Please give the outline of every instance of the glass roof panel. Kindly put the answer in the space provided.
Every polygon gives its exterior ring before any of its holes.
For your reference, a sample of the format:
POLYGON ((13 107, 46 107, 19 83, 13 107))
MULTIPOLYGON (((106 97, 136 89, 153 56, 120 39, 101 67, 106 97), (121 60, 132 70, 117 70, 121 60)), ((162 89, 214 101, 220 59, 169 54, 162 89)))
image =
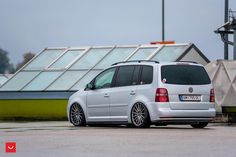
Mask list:
POLYGON ((50 64, 57 58, 66 50, 62 49, 60 50, 46 50, 44 51, 36 58, 26 67, 25 66, 25 70, 41 70, 50 64))
POLYGON ((103 70, 91 70, 90 72, 85 75, 82 79, 73 86, 71 90, 77 90, 83 88, 85 88, 86 84, 88 84, 96 75, 102 71, 103 70))
POLYGON ((82 69, 89 69, 91 68, 107 54, 110 50, 110 48, 94 48, 90 50, 87 53, 75 63, 70 69, 76 70, 77 68, 77 70, 82 69))
MULTIPOLYGON (((134 52, 136 48, 140 48, 138 50, 129 60, 139 60, 146 59, 157 51, 158 47, 143 45, 145 46, 123 47, 117 47, 113 49, 108 47, 97 47, 89 49, 86 53, 84 47, 74 49, 70 49, 65 53, 64 53, 66 49, 62 48, 54 49, 49 49, 45 50, 40 54, 28 65, 22 70, 14 75, 10 80, 0 87, 0 91, 38 91, 47 90, 51 91, 64 90, 77 90, 80 88, 84 88, 86 84, 92 80, 101 70, 109 66, 115 62, 123 61, 130 55, 134 52), (81 57, 66 71, 60 70, 58 69, 63 69, 73 63, 74 60, 79 57, 81 57), (50 71, 43 69, 51 64, 52 64, 49 68, 51 69, 50 71), (87 73, 87 70, 92 68, 93 67, 95 68, 87 73)), ((166 45, 156 53, 152 60, 163 61, 175 61, 181 56, 188 46, 189 44, 184 45, 166 45)))
POLYGON ((41 73, 31 82, 22 90, 24 91, 39 91, 43 90, 58 77, 62 72, 54 71, 46 71, 48 72, 43 72, 41 73))
POLYGON ((5 83, 8 79, 6 76, 2 75, 0 75, 0 86, 5 83))
POLYGON ((17 91, 21 89, 22 88, 37 75, 39 74, 39 71, 34 71, 26 72, 25 71, 17 73, 14 77, 10 78, 12 79, 10 80, 0 88, 0 90, 9 91, 17 91))
POLYGON ((45 90, 67 90, 81 78, 87 71, 67 71, 51 85, 45 90))
POLYGON ((148 58, 157 48, 155 47, 151 47, 147 48, 141 48, 130 58, 127 60, 144 60, 148 58))
POLYGON ((66 67, 67 65, 72 63, 72 61, 80 55, 81 55, 84 50, 82 49, 78 50, 71 50, 67 51, 64 55, 49 67, 50 68, 57 69, 61 69, 66 67))
POLYGON ((166 46, 161 49, 151 60, 155 60, 165 62, 172 61, 176 61, 184 51, 187 46, 188 45, 182 45, 180 46, 166 46))
POLYGON ((128 57, 131 53, 135 51, 136 48, 132 47, 134 48, 116 48, 111 52, 99 63, 93 68, 96 69, 103 69, 107 67, 116 62, 120 62, 125 60, 124 59, 128 57))

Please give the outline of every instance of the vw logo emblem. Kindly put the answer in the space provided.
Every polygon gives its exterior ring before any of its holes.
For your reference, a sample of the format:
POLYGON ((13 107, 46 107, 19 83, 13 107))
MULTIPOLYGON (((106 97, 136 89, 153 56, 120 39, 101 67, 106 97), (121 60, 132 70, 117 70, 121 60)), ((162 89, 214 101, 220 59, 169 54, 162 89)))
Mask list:
POLYGON ((191 86, 189 89, 190 94, 191 93, 193 92, 193 88, 191 86))

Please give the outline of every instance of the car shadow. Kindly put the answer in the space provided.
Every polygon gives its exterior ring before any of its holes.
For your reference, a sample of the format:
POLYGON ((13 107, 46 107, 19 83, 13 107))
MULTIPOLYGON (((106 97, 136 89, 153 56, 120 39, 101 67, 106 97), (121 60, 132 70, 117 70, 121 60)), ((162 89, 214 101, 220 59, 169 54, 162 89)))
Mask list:
MULTIPOLYGON (((175 125, 163 126, 159 126, 151 125, 150 127, 146 128, 137 128, 124 125, 89 125, 87 126, 81 127, 84 128, 89 128, 93 129, 91 128, 102 129, 136 129, 134 130, 139 129, 144 130, 142 129, 151 130, 155 129, 158 130, 166 130, 164 129, 171 130, 216 130, 210 126, 211 127, 201 128, 192 128, 191 126, 185 125, 179 125, 173 126, 175 125)), ((80 127, 76 127, 72 126, 71 127, 80 129, 82 128, 80 127)))

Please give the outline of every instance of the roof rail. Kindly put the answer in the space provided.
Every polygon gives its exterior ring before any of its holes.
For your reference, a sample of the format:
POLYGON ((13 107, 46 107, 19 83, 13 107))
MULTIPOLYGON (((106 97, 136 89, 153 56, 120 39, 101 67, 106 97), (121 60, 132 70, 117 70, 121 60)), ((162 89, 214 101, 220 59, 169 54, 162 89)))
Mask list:
POLYGON ((194 61, 175 61, 178 62, 182 62, 189 63, 200 64, 194 61))
POLYGON ((152 60, 131 60, 129 61, 125 61, 113 63, 111 66, 123 63, 137 62, 139 63, 144 62, 149 62, 160 63, 158 61, 152 60))

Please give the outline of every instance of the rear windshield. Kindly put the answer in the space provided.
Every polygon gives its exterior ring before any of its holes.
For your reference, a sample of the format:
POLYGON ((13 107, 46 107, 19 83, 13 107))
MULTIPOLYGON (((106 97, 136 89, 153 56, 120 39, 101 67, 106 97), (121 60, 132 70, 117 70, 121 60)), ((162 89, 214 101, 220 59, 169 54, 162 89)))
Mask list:
POLYGON ((196 85, 209 84, 211 83, 211 80, 210 80, 208 75, 204 68, 200 66, 186 65, 168 65, 166 66, 162 66, 161 69, 161 75, 162 81, 163 83, 172 84, 192 85, 196 85))

